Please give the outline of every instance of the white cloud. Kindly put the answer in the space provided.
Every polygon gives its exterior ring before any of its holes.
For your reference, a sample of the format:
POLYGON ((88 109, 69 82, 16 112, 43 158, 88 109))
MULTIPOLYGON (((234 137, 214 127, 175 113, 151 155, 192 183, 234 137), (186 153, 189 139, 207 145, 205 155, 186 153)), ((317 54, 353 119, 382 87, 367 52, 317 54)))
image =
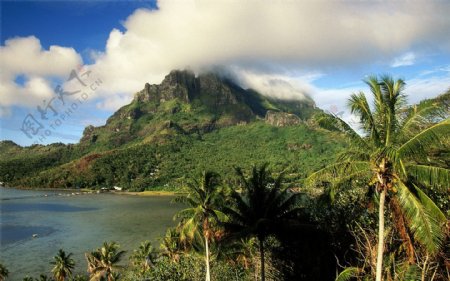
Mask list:
POLYGON ((283 99, 297 99, 295 100, 303 99, 313 91, 313 87, 310 83, 322 75, 318 73, 308 73, 301 75, 295 75, 295 76, 283 74, 271 74, 257 73, 243 69, 234 67, 235 68, 228 68, 233 74, 234 78, 242 87, 253 89, 265 95, 283 99))
POLYGON ((439 76, 435 76, 424 79, 417 78, 409 80, 406 85, 405 92, 408 96, 408 103, 412 104, 417 103, 422 100, 428 98, 432 98, 444 93, 450 89, 450 74, 446 74, 448 75, 444 77, 439 76))
MULTIPOLYGON (((403 64, 414 61, 416 51, 441 48, 448 52, 450 44, 448 33, 450 29, 450 2, 440 1, 379 1, 375 2, 345 1, 268 1, 206 0, 190 1, 173 0, 158 2, 159 10, 137 9, 124 23, 125 31, 111 30, 104 52, 92 51, 93 64, 88 67, 104 82, 95 97, 103 100, 96 105, 103 109, 113 109, 128 101, 136 91, 141 90, 146 82, 159 83, 170 70, 189 67, 197 72, 207 69, 212 65, 224 65, 242 76, 240 80, 244 86, 249 86, 268 94, 286 97, 300 97, 305 93, 313 93, 320 103, 327 96, 327 104, 335 103, 345 90, 327 90, 320 94, 310 83, 329 68, 343 68, 382 62, 386 65, 407 50, 411 51, 409 57, 403 57, 403 64), (298 70, 306 74, 298 75, 298 70)), ((66 78, 71 69, 82 62, 80 56, 71 48, 52 46, 47 50, 43 50, 38 39, 34 37, 8 39, 0 52, 1 71, 0 105, 7 106, 18 104, 33 106, 44 97, 48 97, 50 85, 46 77, 55 76, 66 78), (29 80, 24 87, 13 81, 18 74, 25 75, 29 80)))
POLYGON ((16 105, 33 106, 40 105, 42 100, 50 98, 52 94, 52 90, 48 77, 58 77, 64 80, 69 74, 71 69, 75 68, 82 63, 81 57, 76 52, 73 48, 68 48, 57 46, 50 46, 48 50, 43 50, 39 40, 33 36, 28 37, 16 38, 6 40, 5 45, 0 47, 0 82, 0 106, 9 106, 16 105), (20 75, 26 79, 23 84, 16 83, 15 80, 20 75))
POLYGON ((31 107, 41 105, 44 100, 49 101, 54 94, 52 89, 48 81, 43 78, 39 77, 31 77, 27 80, 23 86, 18 85, 11 81, 5 80, 1 78, 2 83, 0 85, 0 94, 1 98, 0 102, 0 106, 6 106, 19 105, 31 107))
POLYGON ((392 68, 403 66, 409 66, 414 64, 416 60, 416 57, 414 53, 413 52, 409 52, 399 57, 395 58, 391 65, 392 68))
POLYGON ((132 98, 130 95, 114 95, 116 96, 111 96, 103 99, 100 101, 96 103, 96 107, 99 109, 103 110, 114 111, 118 110, 122 106, 131 102, 132 98))
POLYGON ((124 23, 125 31, 114 30, 110 33, 105 52, 96 54, 95 71, 102 74, 105 82, 104 92, 133 93, 141 89, 145 82, 159 83, 166 73, 175 68, 189 67, 197 71, 212 65, 233 65, 250 72, 268 75, 294 69, 319 70, 331 67, 344 67, 383 61, 388 62, 407 50, 449 45, 450 39, 447 35, 450 25, 450 4, 446 2, 415 1, 375 2, 309 1, 231 1, 176 1, 158 2, 160 9, 151 11, 143 9, 135 11, 124 23))

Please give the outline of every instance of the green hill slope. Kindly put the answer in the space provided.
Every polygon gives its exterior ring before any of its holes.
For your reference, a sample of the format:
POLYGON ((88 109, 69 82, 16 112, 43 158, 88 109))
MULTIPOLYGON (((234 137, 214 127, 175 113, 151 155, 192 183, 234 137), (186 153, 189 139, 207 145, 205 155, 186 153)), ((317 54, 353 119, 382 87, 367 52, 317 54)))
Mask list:
POLYGON ((171 71, 159 86, 146 84, 143 90, 137 93, 131 103, 121 108, 110 117, 104 126, 97 127, 87 126, 79 143, 74 145, 55 144, 43 146, 20 147, 9 141, 0 142, 0 180, 11 186, 64 188, 85 187, 97 188, 117 185, 129 189, 176 187, 186 178, 204 169, 212 169, 228 177, 233 175, 233 166, 247 166, 260 162, 270 162, 277 172, 285 171, 294 183, 308 172, 320 167, 344 145, 339 136, 329 136, 327 132, 315 128, 310 121, 313 116, 321 111, 315 108, 312 99, 284 101, 266 97, 250 89, 245 90, 228 79, 210 73, 197 76, 189 71, 171 71))

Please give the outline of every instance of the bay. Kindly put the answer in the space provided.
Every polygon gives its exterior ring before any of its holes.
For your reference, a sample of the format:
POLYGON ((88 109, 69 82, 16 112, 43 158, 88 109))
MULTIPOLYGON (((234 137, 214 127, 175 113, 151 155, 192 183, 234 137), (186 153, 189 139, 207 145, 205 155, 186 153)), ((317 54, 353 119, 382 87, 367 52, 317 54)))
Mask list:
MULTIPOLYGON (((163 237, 167 228, 176 225, 172 218, 182 206, 171 203, 173 197, 167 196, 143 196, 119 195, 106 193, 90 194, 55 191, 44 191, 22 190, 0 187, 0 263, 4 264, 10 272, 8 280, 20 280, 27 275, 36 277, 43 273, 50 276, 51 267, 50 262, 60 248, 73 253, 77 273, 85 273, 87 266, 83 253, 100 247, 104 241, 116 241, 121 245, 121 249, 126 250, 128 256, 137 248, 142 241, 149 240, 159 249, 159 238, 163 237)), ((126 258, 122 263, 127 263, 126 258)))

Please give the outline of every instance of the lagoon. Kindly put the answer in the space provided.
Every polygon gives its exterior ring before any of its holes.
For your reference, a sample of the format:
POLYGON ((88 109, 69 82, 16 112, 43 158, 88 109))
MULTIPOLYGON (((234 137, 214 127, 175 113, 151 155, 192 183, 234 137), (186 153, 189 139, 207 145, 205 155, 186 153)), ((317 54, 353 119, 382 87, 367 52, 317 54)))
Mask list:
POLYGON ((159 247, 159 238, 163 236, 167 228, 176 225, 172 218, 181 207, 171 202, 174 197, 166 196, 145 196, 119 195, 106 193, 94 194, 89 193, 73 194, 71 192, 22 190, 0 187, 0 263, 4 264, 10 272, 8 280, 20 280, 27 275, 37 277, 42 273, 50 275, 51 266, 50 261, 60 248, 73 253, 73 257, 76 263, 76 273, 86 273, 86 262, 84 258, 84 253, 100 247, 104 241, 116 241, 121 245, 121 249, 126 250, 128 255, 144 240, 149 240, 153 242, 155 247, 159 247))

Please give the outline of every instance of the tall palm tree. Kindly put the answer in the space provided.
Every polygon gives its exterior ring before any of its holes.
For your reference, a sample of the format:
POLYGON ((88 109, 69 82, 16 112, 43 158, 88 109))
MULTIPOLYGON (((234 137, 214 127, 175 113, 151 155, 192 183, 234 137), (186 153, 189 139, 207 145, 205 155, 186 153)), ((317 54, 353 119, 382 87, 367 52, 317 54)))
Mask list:
POLYGON ((115 273, 122 268, 118 264, 126 251, 119 251, 119 245, 115 242, 104 242, 102 247, 92 252, 85 254, 88 264, 88 271, 91 276, 91 280, 101 280, 104 276, 109 281, 115 280, 115 273))
POLYGON ((235 169, 243 184, 243 189, 241 193, 235 190, 230 193, 233 200, 234 207, 224 207, 224 211, 230 220, 224 224, 232 236, 241 238, 254 237, 258 239, 261 258, 261 280, 265 281, 264 252, 264 242, 268 236, 277 232, 277 228, 283 225, 298 212, 297 203, 298 194, 291 194, 288 189, 282 187, 283 174, 274 179, 267 168, 267 163, 258 168, 253 166, 252 174, 249 180, 245 177, 241 169, 235 169))
POLYGON ((143 274, 154 264, 157 254, 155 250, 149 241, 143 241, 137 250, 134 250, 133 254, 130 257, 131 262, 132 260, 133 265, 140 268, 141 269, 141 273, 143 274))
POLYGON ((419 242, 431 253, 437 253, 444 239, 443 227, 446 222, 445 216, 420 187, 433 185, 445 191, 449 187, 450 171, 445 167, 432 166, 427 163, 426 150, 450 135, 450 119, 437 120, 435 113, 442 109, 438 106, 425 102, 421 106, 405 109, 406 100, 403 91, 405 84, 403 80, 394 80, 389 76, 371 77, 365 81, 371 90, 374 105, 370 106, 366 95, 362 92, 352 95, 348 103, 352 113, 358 115, 360 120, 362 136, 338 117, 328 114, 319 119, 319 124, 326 128, 344 133, 351 141, 350 149, 342 154, 336 162, 310 175, 307 181, 310 185, 322 181, 329 181, 335 189, 350 179, 364 179, 368 184, 369 192, 378 195, 379 205, 378 241, 376 269, 376 281, 382 281, 383 266, 385 203, 388 203, 394 218, 394 224, 407 248, 407 253, 410 263, 414 263, 414 250, 408 227, 414 235, 415 240, 419 242))
POLYGON ((0 262, 0 281, 4 281, 8 277, 9 273, 8 269, 2 264, 0 262))
POLYGON ((184 202, 190 206, 180 212, 175 216, 182 219, 181 223, 180 236, 181 241, 186 240, 193 240, 200 232, 203 237, 205 248, 206 281, 210 281, 210 258, 209 243, 214 235, 214 226, 219 220, 224 219, 225 215, 219 210, 220 205, 222 201, 222 194, 219 188, 219 175, 213 172, 205 172, 204 170, 199 181, 195 180, 187 185, 188 193, 187 197, 179 197, 178 201, 184 202))
POLYGON ((75 263, 73 259, 71 258, 72 254, 72 253, 67 254, 61 249, 59 249, 58 253, 55 257, 54 255, 54 259, 55 260, 50 263, 54 266, 52 270, 52 271, 54 278, 58 281, 64 281, 67 277, 71 277, 72 275, 72 270, 74 269, 75 263))

